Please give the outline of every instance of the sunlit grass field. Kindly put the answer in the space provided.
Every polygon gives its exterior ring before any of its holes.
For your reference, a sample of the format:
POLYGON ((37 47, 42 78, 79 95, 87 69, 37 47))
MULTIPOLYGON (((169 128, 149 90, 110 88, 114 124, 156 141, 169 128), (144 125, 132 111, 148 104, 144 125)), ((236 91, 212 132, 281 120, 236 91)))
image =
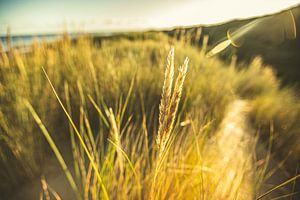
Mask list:
POLYGON ((33 42, 30 52, 24 53, 12 48, 7 52, 1 51, 0 64, 0 189, 6 198, 19 197, 16 191, 36 178, 41 180, 39 192, 30 195, 36 199, 217 199, 254 199, 267 198, 273 195, 293 195, 297 190, 295 179, 299 157, 300 102, 292 88, 281 88, 279 81, 270 67, 263 65, 261 59, 256 57, 250 65, 236 64, 234 57, 225 62, 205 56, 206 45, 200 48, 191 45, 187 39, 175 40, 161 33, 140 34, 132 38, 122 37, 97 41, 90 36, 82 36, 72 41, 66 34, 60 41, 49 43, 33 42), (50 182, 58 174, 63 174, 67 187, 61 187, 62 183, 50 182), (55 168, 56 174, 48 174, 49 168, 55 168), (279 185, 288 179, 288 184, 279 185), (54 157, 56 162, 49 162, 54 157), (273 187, 275 190, 267 194, 273 187))

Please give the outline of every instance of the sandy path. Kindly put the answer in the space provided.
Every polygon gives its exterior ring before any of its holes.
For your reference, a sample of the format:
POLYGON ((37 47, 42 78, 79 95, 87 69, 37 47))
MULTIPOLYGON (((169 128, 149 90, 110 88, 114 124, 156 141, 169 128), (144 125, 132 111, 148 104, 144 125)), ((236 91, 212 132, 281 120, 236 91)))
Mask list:
POLYGON ((253 199, 253 156, 254 132, 249 125, 247 119, 247 115, 250 110, 250 108, 247 102, 242 100, 235 100, 228 108, 224 118, 218 130, 215 138, 216 148, 212 150, 212 155, 214 158, 214 163, 212 164, 217 172, 215 177, 217 185, 215 193, 215 198, 222 199, 244 199, 253 199))

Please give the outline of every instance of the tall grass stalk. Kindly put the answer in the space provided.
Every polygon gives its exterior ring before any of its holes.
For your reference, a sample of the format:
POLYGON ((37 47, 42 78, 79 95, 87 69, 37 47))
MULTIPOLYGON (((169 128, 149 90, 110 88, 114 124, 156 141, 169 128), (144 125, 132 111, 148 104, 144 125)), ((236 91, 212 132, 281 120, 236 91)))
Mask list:
POLYGON ((168 58, 168 62, 167 67, 165 73, 165 77, 162 94, 162 97, 159 110, 160 110, 159 117, 159 125, 157 137, 156 141, 158 146, 159 151, 159 155, 161 156, 165 148, 173 128, 176 115, 182 92, 182 89, 185 78, 187 72, 188 64, 188 58, 185 59, 183 66, 179 67, 179 73, 176 80, 173 92, 172 94, 172 89, 174 65, 174 49, 171 49, 168 58))
POLYGON ((88 149, 83 139, 76 126, 71 117, 68 113, 62 102, 59 97, 46 72, 44 68, 42 68, 45 75, 52 89, 52 90, 56 97, 61 107, 66 115, 74 130, 80 142, 80 144, 83 148, 90 161, 95 172, 97 176, 99 182, 101 186, 103 193, 105 199, 109 199, 109 198, 106 187, 105 186, 101 177, 101 175, 99 171, 99 168, 95 162, 94 159, 88 149))
POLYGON ((151 188, 151 193, 150 195, 151 199, 155 199, 156 190, 155 192, 156 182, 160 166, 163 159, 163 155, 165 152, 166 147, 169 141, 171 132, 172 132, 176 115, 182 92, 183 85, 186 75, 188 67, 188 58, 185 59, 183 66, 179 67, 179 72, 175 84, 174 89, 172 94, 172 89, 174 70, 174 48, 171 48, 168 57, 167 62, 167 66, 165 72, 165 76, 162 93, 161 102, 159 108, 159 125, 158 132, 156 140, 158 147, 158 152, 159 150, 156 166, 155 168, 153 182, 151 188))
POLYGON ((48 132, 46 128, 37 114, 34 109, 31 105, 27 100, 24 100, 24 102, 26 106, 30 112, 34 119, 38 125, 49 144, 61 166, 68 180, 78 199, 81 199, 81 195, 80 194, 76 184, 65 162, 60 152, 55 143, 48 132))

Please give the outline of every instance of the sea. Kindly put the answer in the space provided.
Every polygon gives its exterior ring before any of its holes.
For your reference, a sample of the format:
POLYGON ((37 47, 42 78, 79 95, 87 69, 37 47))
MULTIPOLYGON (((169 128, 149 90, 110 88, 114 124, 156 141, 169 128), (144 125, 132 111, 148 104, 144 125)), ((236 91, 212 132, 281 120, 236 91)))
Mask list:
MULTIPOLYGON (((28 46, 34 42, 32 41, 37 41, 39 42, 44 41, 51 42, 59 39, 63 36, 60 34, 48 34, 44 35, 17 35, 11 36, 11 39, 12 47, 24 47, 28 46)), ((4 51, 6 51, 8 50, 7 43, 7 36, 0 36, 0 41, 4 49, 4 51)))
MULTIPOLYGON (((64 36, 61 34, 45 34, 41 35, 14 35, 10 37, 11 39, 12 47, 25 47, 26 48, 22 48, 25 52, 27 47, 33 43, 33 41, 42 42, 42 41, 51 42, 61 39, 64 36)), ((2 45, 5 52, 8 50, 7 41, 7 36, 2 35, 1 37, 0 35, 0 42, 2 45)), ((115 34, 117 33, 104 32, 106 33, 88 33, 89 35, 96 36, 102 36, 100 37, 106 36, 110 36, 115 34)), ((69 34, 69 35, 71 38, 72 39, 76 39, 81 34, 71 33, 73 34, 69 34)))

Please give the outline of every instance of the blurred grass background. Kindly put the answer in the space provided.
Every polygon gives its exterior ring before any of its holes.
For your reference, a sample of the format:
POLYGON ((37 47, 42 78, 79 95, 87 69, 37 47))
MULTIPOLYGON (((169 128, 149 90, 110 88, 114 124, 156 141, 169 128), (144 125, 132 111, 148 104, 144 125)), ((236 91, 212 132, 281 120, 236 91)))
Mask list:
MULTIPOLYGON (((205 57, 207 38, 201 48, 193 43, 201 37, 201 32, 193 38, 188 35, 177 37, 169 37, 163 33, 137 33, 121 36, 98 39, 85 34, 72 41, 66 33, 61 40, 49 43, 34 42, 31 47, 32 51, 25 53, 19 52, 17 48, 10 48, 8 52, 1 51, 0 59, 0 189, 6 198, 10 198, 12 192, 38 177, 49 172, 49 158, 53 157, 52 152, 24 102, 29 101, 61 151, 73 175, 81 195, 90 199, 104 197, 103 191, 98 187, 99 182, 90 183, 95 175, 81 145, 74 136, 74 132, 56 99, 42 70, 43 66, 54 87, 96 160, 108 192, 112 199, 148 197, 155 158, 155 138, 158 126, 158 109, 163 81, 167 55, 171 46, 175 47, 175 63, 177 67, 187 56, 190 60, 189 69, 185 84, 174 131, 174 135, 165 166, 162 170, 157 199, 162 199, 166 197, 190 199, 195 194, 203 194, 199 199, 229 199, 244 194, 240 199, 251 199, 294 175, 299 163, 299 142, 300 118, 299 100, 292 88, 283 87, 270 67, 263 64, 261 58, 256 58, 248 64, 237 64, 234 56, 225 62, 218 59, 205 57), (213 169, 219 159, 215 148, 217 135, 230 105, 236 100, 242 100, 247 102, 251 108, 246 117, 252 129, 253 138, 257 138, 257 147, 249 155, 253 160, 253 179, 240 180, 238 188, 230 183, 221 190, 217 187, 226 171, 215 175, 206 175, 197 178, 185 167, 190 166, 194 171, 200 166, 213 169), (116 169, 114 145, 106 139, 110 138, 111 126, 110 115, 104 112, 111 107, 115 117, 115 121, 121 136, 122 147, 131 161, 136 172, 132 174, 130 165, 126 165, 126 176, 120 181, 121 173, 116 169), (175 170, 187 171, 179 174, 167 172, 175 166, 175 170), (202 181, 204 185, 200 187, 196 181, 202 181), (85 196, 86 189, 92 187, 85 196), (99 117, 99 109, 103 115, 99 117), (140 186, 136 186, 138 178, 140 186), (191 184, 191 179, 197 187, 191 184), (279 175, 274 171, 281 171, 279 175)), ((295 184, 288 186, 279 192, 293 192, 297 189, 295 184)), ((54 191, 63 192, 64 188, 53 184, 54 191)), ((242 176, 250 173, 246 167, 240 169, 242 176)), ((248 157, 240 158, 240 163, 248 164, 248 157)), ((60 171, 59 166, 54 162, 55 171, 60 171)), ((231 162, 218 164, 230 166, 231 162)))

